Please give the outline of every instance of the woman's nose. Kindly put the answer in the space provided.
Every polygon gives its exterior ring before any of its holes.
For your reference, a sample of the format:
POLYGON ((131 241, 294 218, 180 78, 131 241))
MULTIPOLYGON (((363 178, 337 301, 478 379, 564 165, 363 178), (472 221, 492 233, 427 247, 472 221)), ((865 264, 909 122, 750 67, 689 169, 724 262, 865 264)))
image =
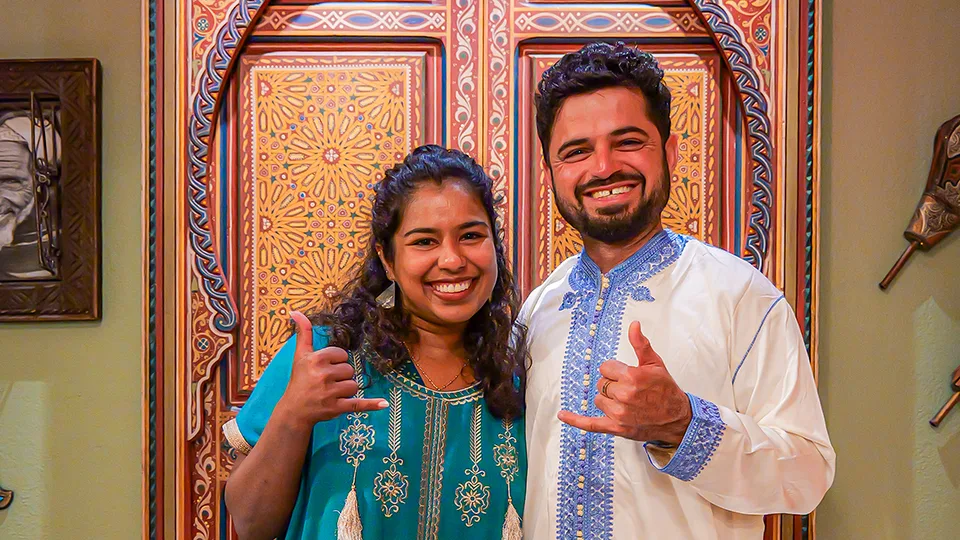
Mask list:
POLYGON ((465 265, 465 260, 458 246, 454 245, 449 245, 445 243, 442 247, 439 256, 438 265, 442 270, 454 271, 462 269, 465 265))

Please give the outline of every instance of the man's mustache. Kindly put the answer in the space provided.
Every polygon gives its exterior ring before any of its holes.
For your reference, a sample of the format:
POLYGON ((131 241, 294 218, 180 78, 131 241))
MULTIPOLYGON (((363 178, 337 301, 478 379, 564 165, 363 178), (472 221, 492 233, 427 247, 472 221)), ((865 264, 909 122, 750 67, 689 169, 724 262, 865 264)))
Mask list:
POLYGON ((617 183, 627 181, 634 181, 645 185, 646 179, 644 175, 640 173, 627 173, 617 172, 605 178, 594 178, 585 183, 580 185, 575 188, 575 195, 578 199, 582 199, 585 191, 600 188, 617 183))

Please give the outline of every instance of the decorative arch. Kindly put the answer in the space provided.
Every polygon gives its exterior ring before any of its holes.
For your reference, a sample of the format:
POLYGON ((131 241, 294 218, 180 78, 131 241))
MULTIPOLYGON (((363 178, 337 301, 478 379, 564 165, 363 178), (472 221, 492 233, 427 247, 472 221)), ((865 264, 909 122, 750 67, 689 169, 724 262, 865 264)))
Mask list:
MULTIPOLYGON (((666 45, 685 40, 714 46, 735 90, 731 105, 739 109, 743 177, 737 178, 744 191, 735 196, 740 218, 726 245, 784 287, 783 209, 785 68, 785 1, 771 0, 744 3, 733 0, 687 0, 684 7, 674 1, 648 0, 647 4, 605 4, 589 13, 589 1, 575 4, 542 0, 424 0, 419 2, 379 3, 376 11, 351 3, 306 5, 282 0, 189 0, 180 15, 176 39, 179 104, 175 129, 163 130, 163 0, 146 0, 145 34, 147 177, 150 184, 146 200, 145 325, 145 499, 150 501, 144 521, 145 537, 162 538, 163 520, 163 250, 177 255, 178 311, 169 310, 176 321, 177 401, 171 411, 177 416, 175 480, 178 509, 177 534, 197 538, 230 537, 230 524, 222 521, 218 487, 233 464, 229 449, 220 448, 217 425, 233 414, 226 373, 237 360, 246 300, 238 296, 224 215, 228 198, 217 164, 210 161, 221 149, 212 147, 222 120, 232 114, 228 100, 243 51, 259 31, 278 41, 287 33, 307 42, 355 34, 370 39, 404 33, 444 42, 449 116, 443 129, 447 143, 477 155, 503 189, 514 189, 517 160, 530 158, 518 146, 513 105, 517 60, 510 51, 521 39, 541 33, 554 41, 569 33, 576 42, 599 36, 666 45), (163 132, 180 132, 178 161, 168 161, 182 179, 176 203, 183 229, 166 242, 162 234, 163 132), (465 93, 489 91, 486 109, 465 93), (455 127, 462 117, 467 128, 455 127)), ((815 224, 817 208, 816 133, 818 17, 817 0, 810 0, 801 6, 801 110, 797 241, 795 306, 809 347, 816 344, 815 224)), ((506 217, 507 227, 517 230, 526 225, 511 209, 506 217)), ((793 525, 806 538, 811 529, 805 517, 793 525)))
MULTIPOLYGON (((196 256, 195 264, 202 278, 201 285, 211 308, 216 314, 213 323, 217 331, 230 332, 235 327, 238 317, 236 302, 231 296, 217 252, 217 242, 213 235, 211 221, 211 181, 208 177, 210 152, 209 145, 216 133, 214 119, 220 116, 224 95, 223 90, 235 68, 237 55, 255 29, 270 0, 238 0, 219 27, 212 49, 207 54, 192 102, 192 113, 189 131, 189 170, 190 240, 196 256)), ((748 124, 753 191, 751 198, 754 210, 750 213, 742 257, 761 270, 765 270, 774 225, 771 212, 776 200, 772 184, 774 172, 769 105, 770 99, 753 54, 745 43, 742 29, 735 26, 730 12, 723 2, 715 0, 687 0, 710 29, 717 46, 724 53, 727 65, 735 77, 748 124)))

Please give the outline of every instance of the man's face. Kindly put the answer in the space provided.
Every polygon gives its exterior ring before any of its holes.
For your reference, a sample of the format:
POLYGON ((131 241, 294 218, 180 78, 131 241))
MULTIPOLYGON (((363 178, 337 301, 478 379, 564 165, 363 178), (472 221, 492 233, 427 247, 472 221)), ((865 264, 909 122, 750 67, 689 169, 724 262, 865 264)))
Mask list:
POLYGON ((560 214, 584 236, 601 242, 613 244, 626 242, 650 231, 660 223, 660 217, 669 197, 671 172, 677 161, 677 141, 674 135, 663 141, 655 125, 648 116, 646 100, 641 91, 624 87, 612 87, 565 98, 558 112, 552 129, 548 160, 551 166, 554 193, 560 214))

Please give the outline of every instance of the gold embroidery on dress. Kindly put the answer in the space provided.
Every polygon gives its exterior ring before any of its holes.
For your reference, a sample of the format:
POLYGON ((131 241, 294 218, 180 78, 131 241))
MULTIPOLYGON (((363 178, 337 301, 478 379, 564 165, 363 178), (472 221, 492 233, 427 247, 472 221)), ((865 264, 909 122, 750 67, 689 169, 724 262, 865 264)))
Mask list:
POLYGON ((483 484, 479 479, 485 476, 485 472, 478 467, 482 457, 481 448, 481 430, 482 404, 478 401, 474 406, 474 411, 470 431, 470 457, 473 464, 471 468, 466 469, 465 473, 469 479, 457 487, 455 494, 455 504, 457 509, 461 511, 461 519, 468 528, 481 520, 481 515, 485 513, 490 503, 490 492, 489 487, 483 484))
MULTIPOLYGON (((354 487, 358 465, 365 459, 365 453, 373 446, 375 439, 375 432, 372 426, 363 422, 369 417, 367 412, 348 413, 347 418, 350 422, 341 432, 339 437, 341 454, 345 456, 347 463, 354 466, 354 487)), ((359 359, 352 362, 355 372, 355 378, 360 387, 356 393, 356 397, 362 399, 364 395, 363 384, 363 375, 359 359)))
POLYGON ((501 470, 501 476, 506 480, 508 491, 508 499, 510 499, 510 487, 519 471, 519 462, 516 447, 515 448, 516 439, 511 431, 512 427, 512 421, 506 418, 502 423, 504 432, 497 437, 505 442, 498 445, 494 446, 494 459, 496 463, 501 470))
POLYGON ((515 444, 516 440, 511 431, 512 421, 508 419, 504 419, 502 424, 505 431, 497 437, 505 442, 494 446, 494 459, 501 471, 501 475, 507 484, 508 508, 505 516, 501 540, 519 540, 522 536, 520 520, 512 501, 511 485, 519 471, 519 461, 515 444))
POLYGON ((440 517, 441 492, 444 469, 444 462, 446 443, 447 419, 449 408, 449 402, 438 399, 428 398, 425 403, 426 407, 420 491, 418 531, 417 538, 423 540, 436 540, 438 536, 440 517))
MULTIPOLYGON (((366 412, 350 413, 347 418, 350 423, 341 432, 339 438, 341 454, 346 457, 346 462, 354 467, 352 483, 343 509, 338 519, 338 540, 362 540, 362 525, 358 510, 358 503, 356 493, 356 478, 359 465, 365 458, 366 452, 373 446, 375 438, 375 432, 372 426, 363 422, 369 417, 366 412)), ((351 354, 350 359, 354 367, 355 375, 359 388, 356 394, 357 398, 363 398, 363 389, 364 383, 360 360, 354 358, 351 354)))
POLYGON ((399 505, 404 503, 407 497, 409 483, 407 475, 399 471, 398 467, 403 465, 403 459, 398 457, 397 453, 400 447, 401 425, 401 390, 395 386, 390 389, 390 413, 388 433, 389 456, 383 458, 383 462, 390 466, 385 470, 379 473, 374 480, 373 494, 381 504, 384 517, 389 518, 399 510, 399 505))
POLYGON ((406 376, 402 373, 398 371, 384 373, 384 377, 391 383, 402 387, 405 392, 421 400, 427 401, 434 399, 445 402, 451 406, 474 402, 481 400, 483 396, 483 391, 480 383, 476 383, 462 390, 449 392, 441 392, 428 388, 406 376))

